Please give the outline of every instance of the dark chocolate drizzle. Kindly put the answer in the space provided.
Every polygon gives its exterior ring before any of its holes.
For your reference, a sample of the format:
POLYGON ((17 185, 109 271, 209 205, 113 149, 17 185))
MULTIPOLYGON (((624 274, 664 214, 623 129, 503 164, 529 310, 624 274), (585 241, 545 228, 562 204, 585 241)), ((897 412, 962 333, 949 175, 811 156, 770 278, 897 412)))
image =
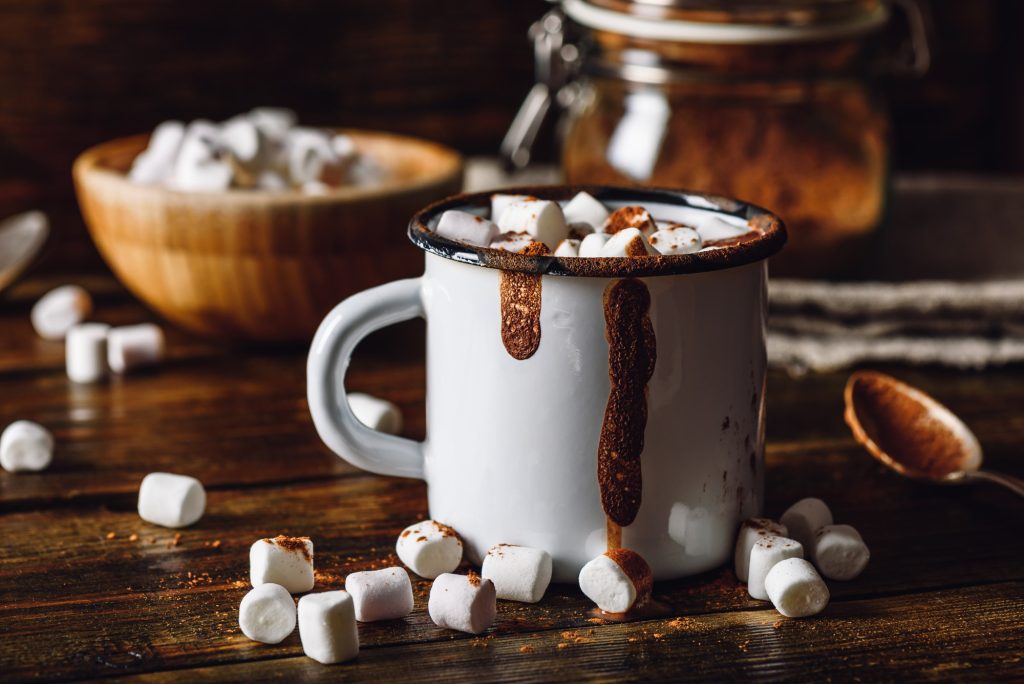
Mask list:
POLYGON ((647 418, 647 383, 652 377, 656 361, 656 341, 649 314, 650 294, 642 280, 627 278, 610 283, 604 293, 606 336, 609 346, 609 377, 611 386, 604 416, 598 449, 598 478, 603 509, 611 522, 623 527, 632 523, 638 513, 642 492, 641 456, 644 446, 644 434, 647 418))

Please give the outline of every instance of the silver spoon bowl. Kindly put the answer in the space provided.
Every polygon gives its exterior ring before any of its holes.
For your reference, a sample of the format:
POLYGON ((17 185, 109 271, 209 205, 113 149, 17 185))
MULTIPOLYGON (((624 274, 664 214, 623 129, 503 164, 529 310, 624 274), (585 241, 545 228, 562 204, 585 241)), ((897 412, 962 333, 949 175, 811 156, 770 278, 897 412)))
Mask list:
POLYGON ((50 233, 49 223, 45 215, 38 211, 31 211, 11 217, 0 222, 0 292, 2 292, 14 283, 33 261, 43 247, 50 233))

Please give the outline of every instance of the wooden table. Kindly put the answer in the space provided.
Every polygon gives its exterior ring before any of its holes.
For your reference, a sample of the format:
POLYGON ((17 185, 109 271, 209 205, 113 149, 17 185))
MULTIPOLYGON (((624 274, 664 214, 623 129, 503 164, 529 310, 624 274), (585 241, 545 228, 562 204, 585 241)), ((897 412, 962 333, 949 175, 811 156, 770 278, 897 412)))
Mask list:
MULTIPOLYGON (((64 376, 62 345, 40 341, 28 325, 29 306, 52 282, 23 283, 0 308, 0 424, 24 417, 49 426, 58 440, 54 465, 41 474, 0 474, 0 679, 15 681, 128 677, 160 681, 332 679, 454 681, 619 679, 982 680, 1024 677, 1024 502, 990 486, 948 489, 917 485, 888 474, 855 445, 841 419, 842 376, 770 377, 766 514, 776 515, 800 496, 822 496, 840 521, 855 524, 873 551, 866 573, 852 582, 831 582, 832 602, 817 619, 785 620, 768 604, 751 600, 728 568, 655 587, 673 607, 672 617, 620 625, 591 618, 588 603, 574 586, 554 586, 538 606, 501 602, 496 626, 481 638, 442 630, 432 624, 425 610, 428 582, 415 581, 416 611, 403 621, 360 625, 362 652, 352 663, 327 668, 303 656, 297 632, 276 646, 246 640, 237 626, 237 607, 248 588, 248 548, 255 539, 280 533, 312 536, 316 542, 318 590, 342 588, 346 573, 396 562, 392 546, 400 529, 427 513, 422 483, 362 474, 326 450, 315 433, 305 403, 304 349, 235 350, 213 346, 169 329, 169 359, 158 371, 93 386, 74 386, 64 376), (210 494, 205 518, 179 534, 140 521, 135 510, 137 487, 147 471, 186 472, 204 481, 210 494)), ((976 429, 991 467, 1024 475, 1024 370, 1017 368, 982 374, 896 368, 891 371, 933 392, 976 429)), ((385 335, 362 348, 351 366, 349 386, 394 400, 404 409, 408 437, 423 437, 422 323, 385 335)), ((121 325, 151 317, 107 278, 84 283, 97 294, 97 319, 121 325)))

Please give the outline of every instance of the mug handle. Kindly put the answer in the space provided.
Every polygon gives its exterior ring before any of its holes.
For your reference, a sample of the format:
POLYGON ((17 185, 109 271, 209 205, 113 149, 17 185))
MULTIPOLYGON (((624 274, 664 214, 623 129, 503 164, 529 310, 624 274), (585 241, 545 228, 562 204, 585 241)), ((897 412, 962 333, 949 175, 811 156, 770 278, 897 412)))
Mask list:
POLYGON ((392 282, 357 293, 338 304, 321 323, 313 340, 307 363, 307 399, 315 427, 321 439, 335 453, 358 468, 377 474, 424 479, 423 443, 374 430, 359 422, 349 406, 344 380, 353 350, 362 339, 374 331, 396 323, 425 315, 420 293, 421 278, 411 278, 392 282))

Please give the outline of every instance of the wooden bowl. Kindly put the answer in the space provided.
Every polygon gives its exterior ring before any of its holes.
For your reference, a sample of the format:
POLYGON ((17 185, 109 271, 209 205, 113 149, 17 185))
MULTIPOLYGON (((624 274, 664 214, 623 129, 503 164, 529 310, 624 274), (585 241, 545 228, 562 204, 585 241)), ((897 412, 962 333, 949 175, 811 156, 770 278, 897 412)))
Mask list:
POLYGON ((362 289, 422 272, 422 254, 405 238, 409 218, 424 205, 461 190, 463 163, 458 153, 437 144, 387 133, 346 130, 358 147, 388 171, 388 181, 367 187, 343 187, 321 196, 241 190, 212 193, 192 193, 134 184, 124 175, 136 155, 147 145, 147 135, 118 139, 87 150, 74 162, 73 175, 80 207, 92 237, 104 259, 127 288, 168 320, 202 335, 259 341, 308 341, 327 312, 342 299, 362 289))

